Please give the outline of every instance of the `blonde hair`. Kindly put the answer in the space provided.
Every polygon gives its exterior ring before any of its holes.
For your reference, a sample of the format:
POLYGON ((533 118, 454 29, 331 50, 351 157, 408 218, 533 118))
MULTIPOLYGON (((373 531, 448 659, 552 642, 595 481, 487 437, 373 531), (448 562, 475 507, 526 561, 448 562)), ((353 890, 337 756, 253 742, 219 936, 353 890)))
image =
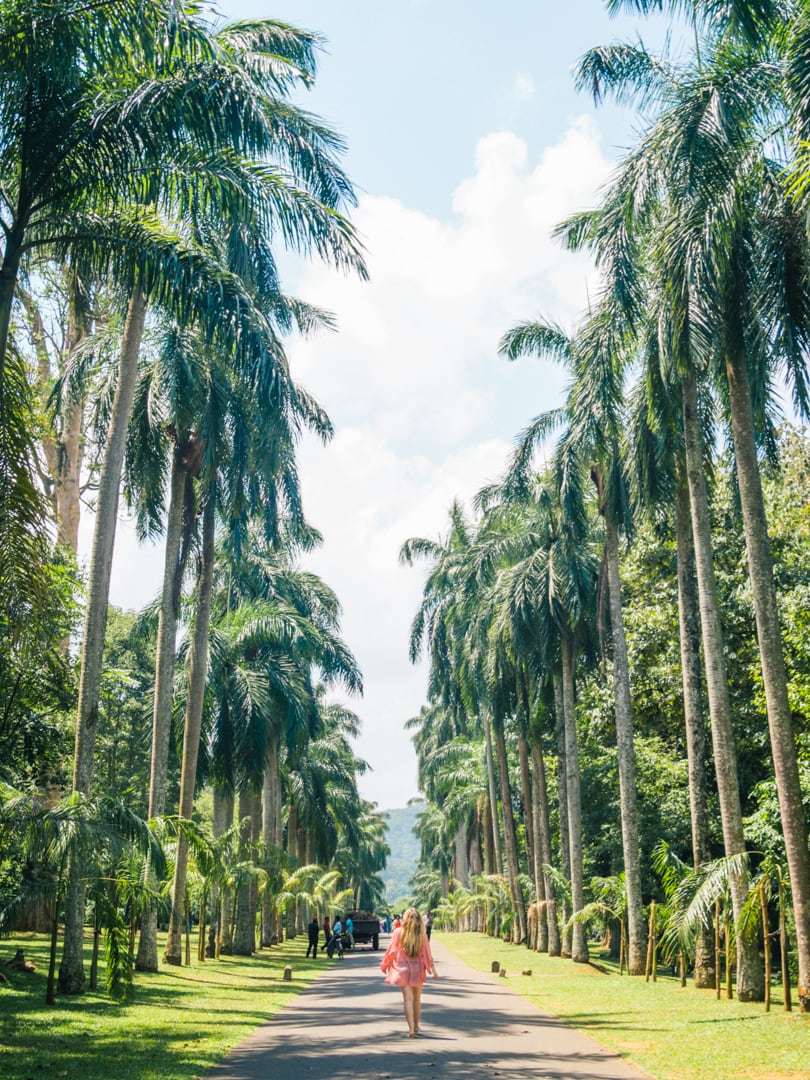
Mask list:
POLYGON ((426 935, 421 917, 416 908, 409 908, 403 913, 400 931, 400 945, 408 956, 413 957, 418 956, 426 939, 426 935))

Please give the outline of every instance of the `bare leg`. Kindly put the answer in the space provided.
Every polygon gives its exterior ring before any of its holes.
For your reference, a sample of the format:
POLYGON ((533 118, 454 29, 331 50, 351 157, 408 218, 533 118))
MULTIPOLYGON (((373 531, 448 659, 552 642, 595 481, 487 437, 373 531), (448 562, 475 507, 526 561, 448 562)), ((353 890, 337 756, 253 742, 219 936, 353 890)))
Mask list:
POLYGON ((421 1001, 422 985, 413 987, 413 1005, 414 1027, 414 1031, 418 1033, 420 1030, 421 1006, 421 1001))
POLYGON ((409 986, 403 986, 402 989, 404 1008, 406 1018, 408 1026, 408 1033, 410 1037, 414 1034, 414 988, 409 986))

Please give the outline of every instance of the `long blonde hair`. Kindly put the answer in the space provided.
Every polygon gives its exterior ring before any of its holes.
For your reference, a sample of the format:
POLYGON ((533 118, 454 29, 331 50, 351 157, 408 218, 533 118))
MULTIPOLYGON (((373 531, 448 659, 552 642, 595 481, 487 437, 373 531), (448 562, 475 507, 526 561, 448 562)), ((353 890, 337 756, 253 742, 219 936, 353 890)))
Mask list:
POLYGON ((426 935, 421 917, 416 908, 409 908, 403 913, 400 931, 400 945, 409 957, 414 957, 418 956, 426 939, 426 935))

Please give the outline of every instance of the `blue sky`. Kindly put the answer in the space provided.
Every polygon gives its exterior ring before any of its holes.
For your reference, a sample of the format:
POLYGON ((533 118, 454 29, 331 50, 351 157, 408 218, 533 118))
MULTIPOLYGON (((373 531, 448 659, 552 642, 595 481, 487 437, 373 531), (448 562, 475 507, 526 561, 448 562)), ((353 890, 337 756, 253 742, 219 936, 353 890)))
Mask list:
MULTIPOLYGON (((497 356, 497 340, 514 322, 541 315, 571 327, 598 283, 587 261, 562 251, 549 234, 562 217, 593 204, 622 148, 632 142, 632 117, 610 106, 596 111, 587 95, 574 92, 571 69, 586 48, 643 31, 647 42, 662 38, 660 25, 608 19, 600 0, 484 2, 480 0, 278 0, 230 0, 217 6, 226 18, 276 17, 320 32, 328 39, 317 85, 305 102, 346 137, 346 164, 360 196, 354 219, 367 245, 370 284, 343 278, 316 264, 284 260, 287 289, 334 312, 340 331, 289 344, 293 374, 325 406, 338 431, 326 449, 305 440, 300 449, 306 513, 327 539, 309 563, 336 590, 344 608, 343 633, 364 671, 366 694, 351 704, 364 724, 357 751, 372 765, 361 791, 384 809, 402 806, 417 793, 415 756, 402 724, 424 703, 425 670, 408 664, 409 627, 421 594, 423 570, 399 567, 397 553, 407 537, 441 535, 454 497, 468 503, 480 487, 500 476, 515 436, 536 414, 558 403, 565 375, 549 364, 527 360, 511 366, 497 356)), ((139 607, 156 592, 162 564, 161 548, 138 548, 131 523, 120 527, 111 600, 126 607, 139 607)), ((82 525, 85 546, 91 522, 82 525)))

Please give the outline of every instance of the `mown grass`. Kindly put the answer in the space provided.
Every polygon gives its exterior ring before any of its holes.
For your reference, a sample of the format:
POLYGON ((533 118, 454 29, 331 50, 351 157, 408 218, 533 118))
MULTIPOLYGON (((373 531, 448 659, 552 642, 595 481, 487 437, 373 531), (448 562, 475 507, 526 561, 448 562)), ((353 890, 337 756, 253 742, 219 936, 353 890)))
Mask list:
POLYGON ((157 974, 137 974, 134 1001, 120 1006, 98 992, 71 998, 59 997, 54 1008, 45 1005, 48 942, 44 937, 26 934, 0 941, 0 959, 9 959, 19 946, 38 969, 33 975, 0 969, 10 978, 11 986, 0 986, 0 1077, 4 1080, 186 1080, 199 1077, 225 1056, 229 1049, 281 1008, 331 961, 319 956, 317 961, 305 960, 306 937, 258 953, 251 958, 227 956, 200 964, 195 958, 191 967, 161 968, 157 974), (293 966, 292 982, 282 981, 286 964, 293 966))
POLYGON ((774 992, 771 1013, 765 1013, 763 1005, 716 999, 713 991, 697 991, 690 985, 682 989, 678 979, 665 976, 650 984, 642 978, 619 977, 616 968, 594 947, 591 958, 597 965, 575 965, 569 960, 553 958, 477 934, 442 934, 440 940, 475 970, 490 972, 493 959, 507 969, 507 985, 542 1009, 560 1017, 661 1080, 808 1080, 810 1076, 810 1016, 783 1012, 780 992, 774 992), (518 974, 526 967, 533 971, 530 977, 518 974))

